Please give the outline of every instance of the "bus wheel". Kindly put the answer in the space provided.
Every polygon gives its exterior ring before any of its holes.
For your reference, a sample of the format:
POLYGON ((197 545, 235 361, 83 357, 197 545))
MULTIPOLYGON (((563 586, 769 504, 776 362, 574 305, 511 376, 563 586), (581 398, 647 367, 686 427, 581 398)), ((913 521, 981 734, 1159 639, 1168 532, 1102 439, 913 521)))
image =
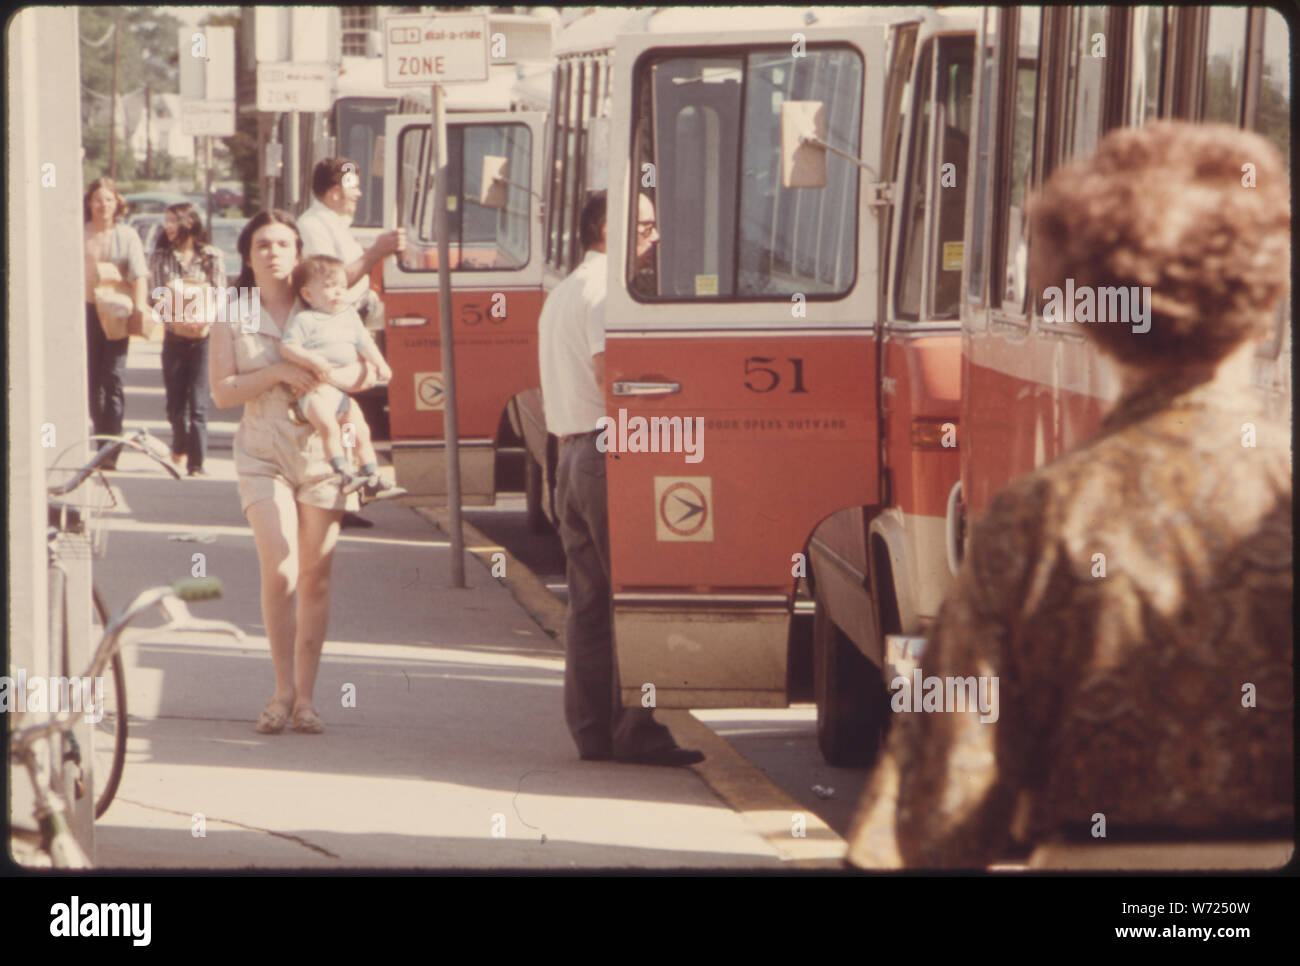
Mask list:
POLYGON ((813 623, 813 657, 818 743, 826 763, 838 766, 867 766, 874 763, 888 722, 889 697, 880 672, 859 650, 826 613, 826 609, 819 600, 813 623))
POLYGON ((542 467, 526 450, 525 455, 525 473, 526 520, 529 530, 534 533, 543 533, 548 529, 549 525, 542 508, 542 496, 543 486, 542 467))

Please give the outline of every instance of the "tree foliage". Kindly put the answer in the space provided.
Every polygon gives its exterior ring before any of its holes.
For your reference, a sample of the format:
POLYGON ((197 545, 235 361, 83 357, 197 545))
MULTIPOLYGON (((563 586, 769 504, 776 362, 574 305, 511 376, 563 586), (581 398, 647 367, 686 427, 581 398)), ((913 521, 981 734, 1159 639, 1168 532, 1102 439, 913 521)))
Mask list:
MULTIPOLYGON (((117 88, 119 97, 141 91, 147 85, 160 92, 177 90, 179 82, 177 51, 177 33, 181 22, 171 14, 149 7, 84 7, 79 10, 81 93, 84 157, 83 172, 89 179, 108 173, 110 154, 109 114, 113 92, 114 46, 117 42, 117 88)), ((118 129, 116 141, 116 167, 119 180, 135 176, 137 166, 125 138, 126 132, 118 129)))

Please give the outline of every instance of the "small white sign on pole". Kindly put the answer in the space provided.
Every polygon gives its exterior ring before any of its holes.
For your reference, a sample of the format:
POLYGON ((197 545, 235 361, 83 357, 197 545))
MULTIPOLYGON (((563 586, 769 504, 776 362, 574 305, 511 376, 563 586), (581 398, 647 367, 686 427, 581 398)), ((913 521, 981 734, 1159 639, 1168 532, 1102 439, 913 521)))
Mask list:
POLYGON ((226 137, 234 136, 236 129, 236 119, 235 102, 187 101, 182 103, 182 133, 188 136, 203 136, 226 137))
POLYGON ((446 83, 484 81, 488 79, 489 40, 486 16, 481 14, 451 15, 398 15, 384 18, 385 86, 427 86, 446 83))
POLYGON ((291 111, 326 112, 332 107, 336 75, 335 69, 329 63, 282 63, 265 62, 257 64, 257 109, 264 112, 291 111))
POLYGON ((181 26, 179 30, 179 63, 182 133, 188 136, 232 136, 236 133, 235 94, 235 32, 233 27, 203 27, 181 26))

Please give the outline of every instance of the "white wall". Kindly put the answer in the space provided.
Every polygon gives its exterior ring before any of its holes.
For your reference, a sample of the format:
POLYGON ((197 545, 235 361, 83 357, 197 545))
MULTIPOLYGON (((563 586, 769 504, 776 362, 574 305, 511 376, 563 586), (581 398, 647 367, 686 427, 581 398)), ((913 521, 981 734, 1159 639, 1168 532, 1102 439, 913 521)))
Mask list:
MULTIPOLYGON (((28 7, 15 14, 6 27, 6 55, 8 251, 7 391, 9 412, 6 462, 9 490, 9 634, 11 665, 25 667, 29 674, 48 674, 46 550, 44 540, 46 469, 62 449, 89 434, 83 274, 81 270, 83 189, 80 159, 78 16, 75 7, 28 7), (41 445, 52 426, 55 447, 41 445)), ((76 674, 88 663, 90 626, 89 562, 69 563, 70 647, 76 674)), ((86 849, 93 849, 92 811, 88 795, 78 806, 76 830, 86 849)), ((89 775, 90 728, 79 723, 76 733, 89 775)))

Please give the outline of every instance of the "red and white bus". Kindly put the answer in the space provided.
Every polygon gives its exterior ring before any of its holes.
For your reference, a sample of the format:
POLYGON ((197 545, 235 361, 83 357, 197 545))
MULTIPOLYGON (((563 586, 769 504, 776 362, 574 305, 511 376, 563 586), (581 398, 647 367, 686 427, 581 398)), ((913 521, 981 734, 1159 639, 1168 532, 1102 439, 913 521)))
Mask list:
MULTIPOLYGON (((888 708, 881 676, 884 631, 916 632, 935 614, 949 581, 944 540, 946 497, 959 472, 955 438, 960 382, 959 288, 975 11, 757 9, 741 11, 672 9, 605 15, 604 23, 573 24, 558 44, 550 143, 555 151, 547 185, 547 288, 577 264, 576 217, 587 189, 608 187, 607 413, 623 422, 700 420, 705 444, 698 463, 677 452, 623 452, 609 458, 608 485, 616 635, 624 700, 637 703, 650 682, 662 707, 785 706, 798 671, 791 659, 799 584, 811 583, 815 614, 814 674, 821 748, 834 763, 867 761, 888 708), (868 170, 831 153, 822 188, 782 188, 782 105, 788 101, 821 101, 830 146, 863 161, 868 170), (637 204, 643 195, 655 204, 660 240, 648 270, 632 265, 637 204), (939 189, 939 156, 953 158, 955 187, 939 189)), ((538 398, 524 393, 518 411, 546 511, 554 456, 538 398)))
MULTIPOLYGON (((963 297, 962 479, 948 521, 954 568, 960 555, 965 514, 979 514, 1004 483, 1050 461, 1089 437, 1119 390, 1111 370, 1088 341, 1068 327, 1043 324, 1038 300, 1030 299, 1024 270, 1033 241, 1022 228, 1025 191, 1043 183, 1060 164, 1089 153, 1106 130, 1166 117, 1229 123, 1254 129, 1270 139, 1290 165, 1288 28, 1280 12, 1264 7, 1023 7, 987 9, 982 16, 976 87, 977 145, 972 149, 963 297), (1106 38, 1105 57, 1093 56, 1098 36, 1106 38)), ((1276 417, 1291 421, 1289 302, 1278 313, 1277 337, 1256 354, 1255 380, 1276 417)))

